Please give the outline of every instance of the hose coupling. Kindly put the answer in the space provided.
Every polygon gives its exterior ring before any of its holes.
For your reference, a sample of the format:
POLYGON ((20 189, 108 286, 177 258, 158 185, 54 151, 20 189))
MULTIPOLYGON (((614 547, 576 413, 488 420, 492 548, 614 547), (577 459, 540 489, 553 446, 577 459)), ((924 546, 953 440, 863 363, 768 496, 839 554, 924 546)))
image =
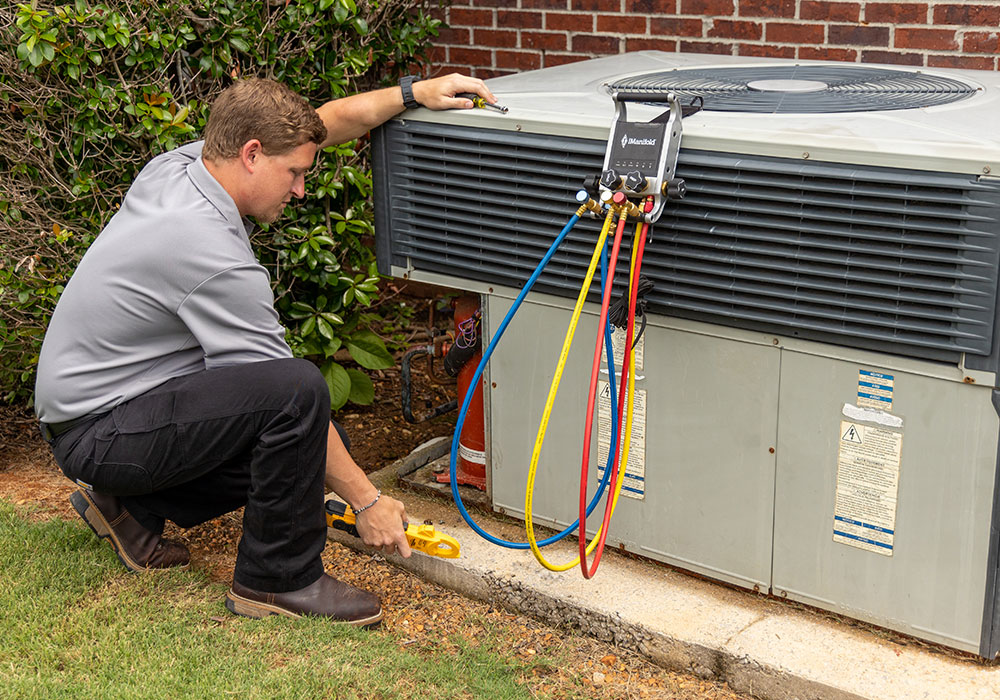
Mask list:
POLYGON ((576 213, 577 216, 581 216, 589 211, 591 214, 600 215, 604 213, 604 209, 602 205, 590 197, 589 193, 585 190, 581 189, 576 193, 576 198, 581 204, 576 213))

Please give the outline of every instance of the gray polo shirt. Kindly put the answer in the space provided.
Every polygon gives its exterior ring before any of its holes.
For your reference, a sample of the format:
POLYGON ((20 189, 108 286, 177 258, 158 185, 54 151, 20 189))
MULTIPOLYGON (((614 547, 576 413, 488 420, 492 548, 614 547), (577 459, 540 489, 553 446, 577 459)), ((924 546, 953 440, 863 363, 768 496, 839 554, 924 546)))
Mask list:
POLYGON ((257 262, 247 237, 253 226, 241 218, 231 197, 207 170, 201 158, 202 142, 195 142, 156 157, 145 166, 126 195, 121 207, 85 254, 61 296, 46 333, 38 365, 35 398, 36 414, 45 423, 57 423, 90 414, 102 413, 175 377, 216 367, 292 356, 274 308, 268 272, 257 262))

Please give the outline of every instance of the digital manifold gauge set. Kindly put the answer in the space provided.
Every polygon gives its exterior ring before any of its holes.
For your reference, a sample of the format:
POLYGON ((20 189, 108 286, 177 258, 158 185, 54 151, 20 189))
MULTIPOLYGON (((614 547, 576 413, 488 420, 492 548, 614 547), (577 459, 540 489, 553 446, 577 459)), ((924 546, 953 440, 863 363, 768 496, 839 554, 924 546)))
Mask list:
MULTIPOLYGON (((625 92, 615 91, 611 95, 615 105, 615 119, 607 145, 602 171, 597 182, 600 199, 606 204, 611 202, 615 192, 622 192, 628 198, 652 197, 652 211, 641 213, 641 218, 648 223, 657 222, 666 201, 684 198, 685 190, 684 180, 675 177, 682 132, 682 118, 701 109, 701 98, 691 105, 682 107, 674 93, 625 92), (667 105, 669 109, 649 122, 628 121, 627 106, 628 102, 667 105)), ((591 180, 585 186, 593 194, 595 187, 591 180)))

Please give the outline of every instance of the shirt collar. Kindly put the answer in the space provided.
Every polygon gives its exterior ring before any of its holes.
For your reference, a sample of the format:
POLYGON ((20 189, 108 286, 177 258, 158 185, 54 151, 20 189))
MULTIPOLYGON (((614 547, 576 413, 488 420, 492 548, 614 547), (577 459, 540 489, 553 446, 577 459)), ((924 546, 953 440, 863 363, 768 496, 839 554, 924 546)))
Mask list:
POLYGON ((186 167, 188 175, 197 188, 214 207, 231 223, 242 228, 248 236, 252 234, 255 227, 253 223, 240 215, 234 201, 230 195, 207 169, 199 151, 198 157, 186 167))

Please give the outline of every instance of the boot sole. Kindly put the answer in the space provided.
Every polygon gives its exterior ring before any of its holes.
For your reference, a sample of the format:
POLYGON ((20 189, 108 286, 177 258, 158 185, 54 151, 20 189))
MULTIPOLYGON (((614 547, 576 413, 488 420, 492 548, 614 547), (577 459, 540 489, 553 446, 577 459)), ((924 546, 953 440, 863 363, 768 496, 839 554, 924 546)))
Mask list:
MULTIPOLYGON (((231 612, 240 616, 257 619, 263 618, 273 615, 278 615, 297 619, 306 616, 279 606, 249 599, 239 596, 231 590, 226 595, 226 608, 231 612)), ((369 628, 378 626, 383 616, 381 608, 378 613, 370 617, 356 620, 341 620, 333 618, 327 618, 332 621, 358 627, 369 628)))
MULTIPOLYGON (((84 491, 75 491, 69 498, 71 504, 80 516, 97 537, 108 541, 119 560, 130 572, 137 573, 167 571, 163 568, 151 568, 138 565, 128 556, 107 520, 91 499, 87 495, 84 491)), ((189 567, 189 563, 168 568, 176 570, 185 570, 189 567)))

